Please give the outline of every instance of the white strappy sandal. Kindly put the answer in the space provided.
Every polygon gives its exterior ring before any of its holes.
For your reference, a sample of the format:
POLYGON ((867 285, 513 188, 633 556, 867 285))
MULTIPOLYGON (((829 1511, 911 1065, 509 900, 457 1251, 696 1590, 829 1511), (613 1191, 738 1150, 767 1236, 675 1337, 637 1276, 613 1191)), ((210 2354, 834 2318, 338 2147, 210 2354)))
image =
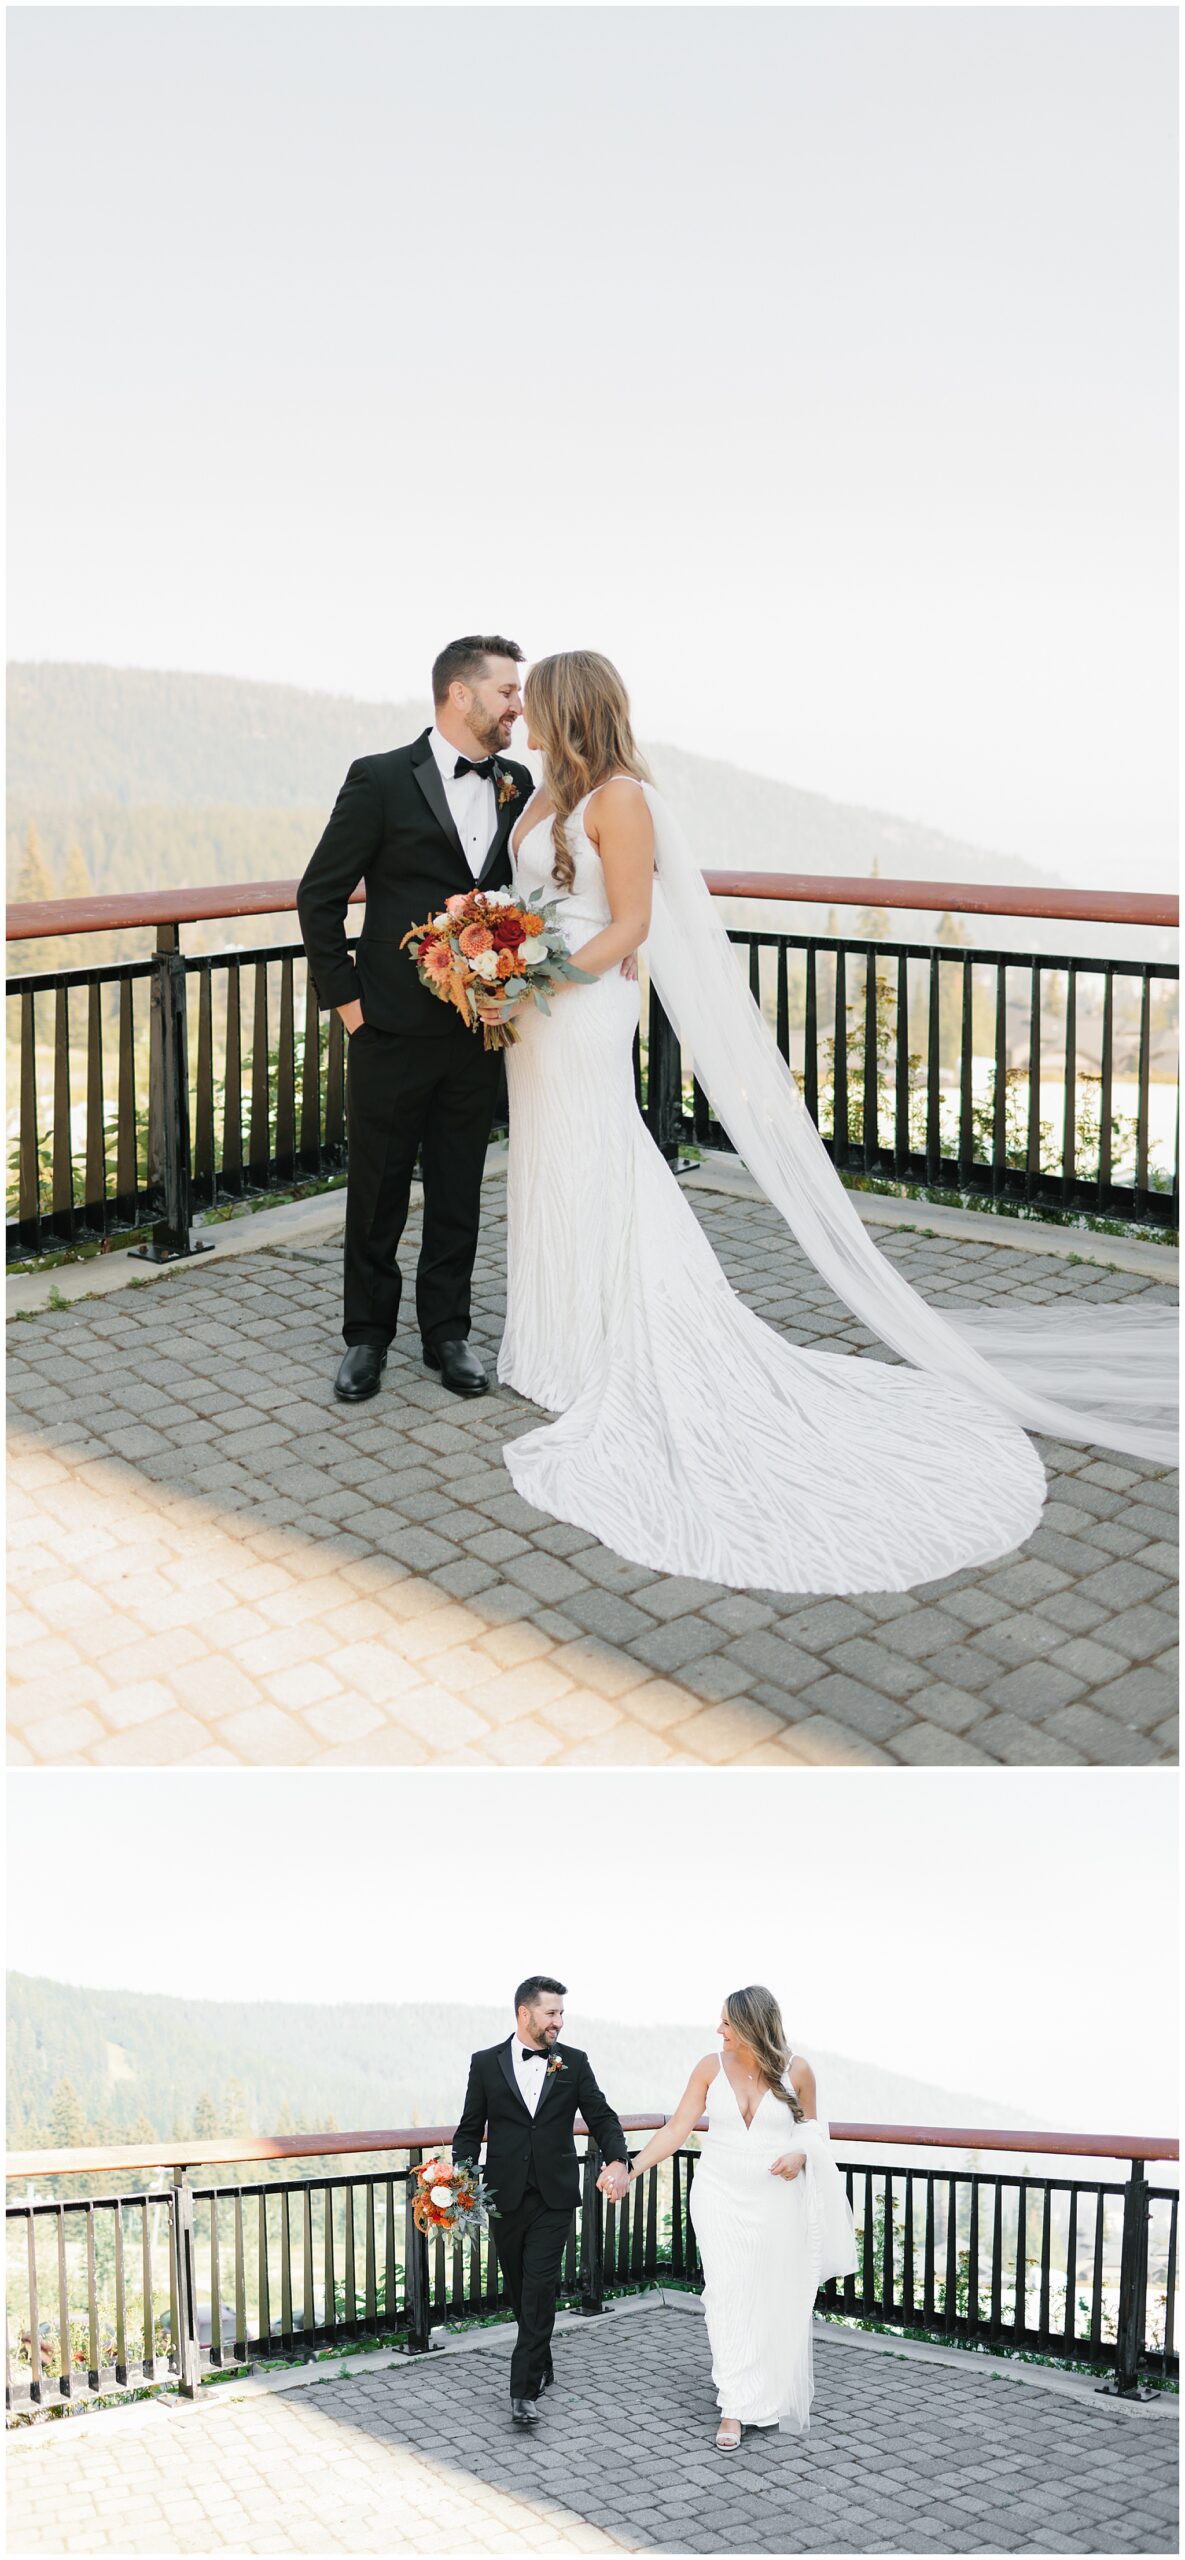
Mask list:
POLYGON ((715 2443, 717 2450, 732 2451, 739 2449, 743 2431, 740 2423, 732 2420, 723 2420, 716 2433, 715 2443))

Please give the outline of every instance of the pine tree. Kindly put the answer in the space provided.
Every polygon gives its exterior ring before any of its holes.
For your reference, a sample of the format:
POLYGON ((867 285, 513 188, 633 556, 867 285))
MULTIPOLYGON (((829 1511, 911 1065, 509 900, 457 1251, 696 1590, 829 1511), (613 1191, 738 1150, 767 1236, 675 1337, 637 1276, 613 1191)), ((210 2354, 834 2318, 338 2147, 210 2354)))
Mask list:
POLYGON ((27 829, 23 853, 17 866, 10 894, 14 903, 38 902, 53 899, 57 894, 54 882, 42 852, 36 827, 31 821, 27 829))
POLYGON ((208 2092, 203 2090, 195 2106, 193 2120, 193 2134, 199 2139, 205 2140, 214 2138, 218 2131, 217 2117, 213 2102, 208 2092))
POLYGON ((224 2084, 222 2096, 222 2118, 221 2129, 225 2134, 235 2137, 246 2135, 250 2131, 244 2093, 237 2080, 231 2079, 224 2084))
POLYGON ((67 2079, 57 2081, 53 2094, 50 2109, 50 2128, 52 2147, 60 2149, 78 2148, 86 2142, 88 2128, 82 2102, 72 2082, 67 2079))
POLYGON ((75 843, 68 852, 63 872, 61 895, 66 898, 89 898, 94 896, 94 884, 87 860, 80 847, 75 843))

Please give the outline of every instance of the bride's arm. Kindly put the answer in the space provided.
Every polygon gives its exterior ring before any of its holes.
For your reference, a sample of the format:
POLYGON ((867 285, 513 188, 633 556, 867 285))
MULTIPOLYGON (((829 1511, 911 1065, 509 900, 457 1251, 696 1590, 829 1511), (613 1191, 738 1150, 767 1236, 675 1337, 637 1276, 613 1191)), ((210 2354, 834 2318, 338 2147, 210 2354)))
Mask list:
POLYGON ((708 2088, 717 2066, 717 2057, 709 2054, 695 2066, 683 2095, 674 2113, 631 2163, 630 2177, 632 2182, 656 2164, 669 2157, 686 2142, 705 2110, 708 2088))
POLYGON ((585 973, 600 976, 615 968, 646 940, 650 924, 654 860, 654 827, 644 794, 635 782, 616 779, 604 785, 591 801, 585 824, 600 856, 612 922, 571 956, 585 973))

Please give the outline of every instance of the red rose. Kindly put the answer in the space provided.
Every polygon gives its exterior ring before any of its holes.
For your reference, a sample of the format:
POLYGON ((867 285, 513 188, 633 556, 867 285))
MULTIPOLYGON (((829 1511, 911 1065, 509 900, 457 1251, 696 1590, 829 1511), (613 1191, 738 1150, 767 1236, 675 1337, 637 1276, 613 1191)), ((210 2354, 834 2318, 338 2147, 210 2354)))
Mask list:
POLYGON ((513 949, 520 947, 525 938, 524 926, 517 916, 509 915, 500 919, 493 927, 493 945, 496 950, 513 949))

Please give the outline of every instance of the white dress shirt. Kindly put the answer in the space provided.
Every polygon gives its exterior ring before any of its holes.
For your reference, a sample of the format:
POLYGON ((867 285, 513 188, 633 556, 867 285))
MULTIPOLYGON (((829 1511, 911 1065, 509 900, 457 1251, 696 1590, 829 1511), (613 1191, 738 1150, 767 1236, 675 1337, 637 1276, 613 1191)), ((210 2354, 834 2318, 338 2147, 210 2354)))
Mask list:
POLYGON ((512 2059, 516 2082, 531 2115, 535 2115, 545 2080, 549 2056, 542 2052, 528 2061, 523 2058, 522 2040, 517 2032, 510 2039, 512 2059))
POLYGON ((459 752, 434 725, 430 732, 430 746, 442 778, 447 802, 463 848, 475 880, 479 877, 495 833, 497 822, 496 792, 493 780, 471 772, 456 778, 455 769, 459 752))

